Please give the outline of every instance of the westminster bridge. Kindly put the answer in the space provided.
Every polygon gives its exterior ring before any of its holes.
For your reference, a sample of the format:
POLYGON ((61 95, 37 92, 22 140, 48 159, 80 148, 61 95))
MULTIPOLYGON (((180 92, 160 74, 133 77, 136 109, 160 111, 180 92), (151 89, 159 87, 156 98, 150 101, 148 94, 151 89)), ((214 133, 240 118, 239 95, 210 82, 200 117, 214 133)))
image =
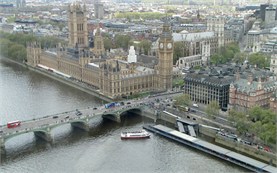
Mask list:
POLYGON ((43 139, 48 142, 53 142, 53 139, 51 135, 51 130, 59 126, 66 124, 71 124, 71 126, 79 128, 86 131, 91 130, 89 125, 93 118, 101 117, 105 119, 109 119, 113 121, 121 122, 121 116, 127 113, 133 113, 138 115, 142 115, 143 111, 149 108, 148 102, 152 102, 156 99, 163 99, 175 96, 180 94, 180 92, 173 92, 159 95, 149 98, 140 99, 134 100, 129 100, 121 102, 121 104, 111 108, 105 108, 105 104, 97 107, 82 109, 78 109, 71 111, 64 112, 52 115, 48 115, 41 118, 34 119, 30 120, 21 121, 20 126, 9 128, 5 125, 0 126, 0 140, 1 154, 5 154, 5 142, 10 139, 14 137, 22 134, 34 132, 35 136, 43 139))

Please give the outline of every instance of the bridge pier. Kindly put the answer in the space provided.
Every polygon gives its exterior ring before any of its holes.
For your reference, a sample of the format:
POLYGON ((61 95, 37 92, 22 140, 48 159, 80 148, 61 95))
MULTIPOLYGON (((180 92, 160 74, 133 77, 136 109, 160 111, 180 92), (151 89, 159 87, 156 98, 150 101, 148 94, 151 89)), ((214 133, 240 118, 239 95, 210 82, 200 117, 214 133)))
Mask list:
POLYGON ((2 137, 0 137, 0 159, 1 161, 1 156, 6 154, 5 145, 5 139, 2 137))
POLYGON ((89 129, 88 119, 86 119, 86 122, 75 122, 71 123, 71 126, 81 129, 85 131, 89 131, 90 127, 89 129))
POLYGON ((51 131, 49 127, 48 127, 46 131, 34 131, 35 136, 39 137, 50 143, 54 142, 53 141, 53 139, 50 132, 51 131))
POLYGON ((121 122, 121 118, 119 113, 117 113, 115 117, 115 121, 119 123, 121 122))

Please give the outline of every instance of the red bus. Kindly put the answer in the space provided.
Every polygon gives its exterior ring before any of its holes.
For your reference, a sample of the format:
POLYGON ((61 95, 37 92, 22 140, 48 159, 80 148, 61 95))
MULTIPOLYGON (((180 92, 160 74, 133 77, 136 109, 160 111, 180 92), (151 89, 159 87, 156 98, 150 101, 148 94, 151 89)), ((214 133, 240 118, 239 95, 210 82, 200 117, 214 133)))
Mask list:
POLYGON ((8 128, 14 128, 18 126, 20 126, 21 122, 17 120, 17 121, 8 122, 7 125, 8 128))

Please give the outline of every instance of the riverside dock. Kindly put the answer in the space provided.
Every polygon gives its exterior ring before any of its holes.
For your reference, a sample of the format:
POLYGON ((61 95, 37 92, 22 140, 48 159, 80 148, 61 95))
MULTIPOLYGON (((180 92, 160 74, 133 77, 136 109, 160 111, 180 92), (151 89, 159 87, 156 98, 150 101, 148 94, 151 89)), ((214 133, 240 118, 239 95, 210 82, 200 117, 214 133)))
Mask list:
POLYGON ((189 146, 207 153, 213 155, 226 161, 228 161, 245 168, 252 171, 259 172, 273 172, 271 173, 277 172, 277 168, 265 163, 256 160, 238 153, 232 151, 221 147, 202 140, 185 134, 175 130, 162 125, 156 125, 154 126, 149 125, 142 127, 145 129, 173 140, 189 146))

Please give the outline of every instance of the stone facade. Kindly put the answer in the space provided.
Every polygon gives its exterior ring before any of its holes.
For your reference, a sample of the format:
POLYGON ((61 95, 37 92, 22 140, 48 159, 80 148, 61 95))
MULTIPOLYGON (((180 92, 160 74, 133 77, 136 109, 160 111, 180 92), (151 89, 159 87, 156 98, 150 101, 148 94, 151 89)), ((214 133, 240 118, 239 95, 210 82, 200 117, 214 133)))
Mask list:
POLYGON ((200 55, 192 55, 194 56, 180 57, 178 60, 176 64, 180 69, 186 69, 197 66, 202 66, 202 59, 200 55))
POLYGON ((72 47, 87 48, 88 46, 88 39, 87 16, 87 10, 85 5, 83 5, 83 6, 78 3, 76 4, 72 4, 68 6, 68 10, 67 12, 68 16, 68 20, 69 38, 69 46, 72 47))
POLYGON ((94 37, 94 47, 91 51, 98 57, 104 54, 105 54, 104 41, 101 34, 100 27, 100 25, 96 30, 94 37))
POLYGON ((140 63, 124 61, 128 58, 120 55, 110 57, 104 54, 105 53, 101 34, 97 33, 95 37, 95 47, 89 50, 86 44, 87 36, 87 29, 85 29, 86 22, 87 20, 83 18, 76 18, 81 16, 85 17, 86 7, 78 4, 69 5, 68 11, 69 15, 69 47, 66 47, 60 44, 55 49, 43 50, 38 43, 30 43, 27 47, 27 64, 34 67, 41 65, 54 69, 58 71, 68 75, 71 80, 77 80, 86 83, 99 90, 99 93, 109 97, 113 99, 149 91, 164 91, 172 89, 173 61, 173 40, 170 26, 166 22, 163 26, 163 31, 160 37, 158 53, 158 63, 152 68, 144 66, 140 63), (76 28, 82 29, 77 31, 76 28))
MULTIPOLYGON (((211 54, 217 52, 218 46, 217 38, 215 37, 214 32, 207 32, 195 33, 181 32, 179 33, 173 33, 173 38, 174 42, 180 42, 184 45, 182 47, 183 49, 184 57, 180 57, 178 58, 185 59, 189 58, 187 59, 194 60, 190 58, 192 57, 199 56, 201 57, 201 61, 200 65, 207 65, 210 58, 211 54)), ((197 64, 199 63, 198 59, 197 57, 196 62, 192 62, 190 63, 197 64)), ((177 65, 180 64, 179 61, 177 65)))

